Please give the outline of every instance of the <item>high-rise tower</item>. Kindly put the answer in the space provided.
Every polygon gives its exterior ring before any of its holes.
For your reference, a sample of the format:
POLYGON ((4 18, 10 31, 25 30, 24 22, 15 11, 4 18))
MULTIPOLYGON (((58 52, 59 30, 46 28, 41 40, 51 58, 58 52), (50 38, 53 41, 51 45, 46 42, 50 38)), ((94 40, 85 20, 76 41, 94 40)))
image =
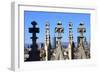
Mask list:
POLYGON ((53 40, 53 48, 56 48, 56 37, 54 35, 53 40))

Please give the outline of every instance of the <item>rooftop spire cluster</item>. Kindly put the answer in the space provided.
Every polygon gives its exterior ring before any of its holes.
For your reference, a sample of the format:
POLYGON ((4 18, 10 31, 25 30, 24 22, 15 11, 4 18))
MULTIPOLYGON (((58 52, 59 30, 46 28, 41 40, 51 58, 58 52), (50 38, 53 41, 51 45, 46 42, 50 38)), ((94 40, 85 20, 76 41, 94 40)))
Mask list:
MULTIPOLYGON (((79 59, 89 59, 90 57, 90 49, 89 44, 91 43, 87 42, 86 37, 85 35, 84 37, 84 34, 86 31, 85 25, 82 21, 79 25, 79 27, 77 27, 77 33, 78 31, 79 35, 77 35, 77 43, 73 41, 74 36, 73 33, 73 25, 75 25, 71 22, 68 23, 69 27, 67 27, 69 29, 68 34, 69 34, 68 36, 69 40, 68 45, 65 49, 65 47, 63 47, 62 42, 63 35, 61 35, 66 33, 63 31, 67 31, 63 29, 66 28, 66 27, 63 27, 63 25, 61 21, 58 21, 54 30, 55 30, 54 43, 53 43, 55 47, 53 47, 51 46, 52 42, 51 44, 51 39, 50 30, 53 28, 50 28, 50 25, 47 21, 45 24, 45 31, 44 38, 45 36, 44 41, 44 43, 42 43, 42 48, 40 49, 38 49, 38 46, 36 41, 37 39, 36 33, 40 34, 39 33, 39 29, 42 29, 37 27, 36 28, 37 23, 36 21, 32 21, 31 23, 33 27, 31 28, 29 28, 29 33, 33 34, 32 35, 31 39, 32 39, 31 49, 28 53, 27 51, 25 54, 27 53, 28 55, 28 56, 27 60, 25 56, 25 61, 39 61, 43 60, 41 61, 54 60, 64 60, 79 59), (75 45, 76 44, 78 45, 75 45)), ((41 38, 43 38, 42 36, 41 38)), ((67 43, 66 44, 67 46, 67 43)))

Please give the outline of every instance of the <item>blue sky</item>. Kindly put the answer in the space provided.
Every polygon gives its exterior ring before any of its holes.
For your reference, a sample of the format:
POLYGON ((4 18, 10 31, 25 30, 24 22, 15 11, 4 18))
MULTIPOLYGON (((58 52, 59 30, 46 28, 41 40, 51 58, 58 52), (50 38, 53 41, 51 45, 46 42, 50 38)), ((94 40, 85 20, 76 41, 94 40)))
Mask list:
POLYGON ((44 34, 45 30, 45 23, 48 21, 50 25, 50 32, 51 38, 54 37, 54 30, 56 26, 58 21, 61 21, 62 23, 62 27, 64 27, 64 33, 62 34, 63 38, 62 37, 62 42, 68 42, 68 25, 71 20, 73 24, 73 37, 74 37, 73 39, 76 43, 77 41, 77 37, 79 34, 78 32, 77 34, 77 29, 80 23, 80 22, 84 22, 86 29, 86 33, 83 35, 86 36, 86 37, 89 42, 90 38, 90 14, 80 13, 69 13, 65 12, 67 13, 59 12, 47 12, 33 11, 24 11, 24 40, 25 42, 23 43, 31 43, 31 39, 29 38, 33 35, 27 31, 29 31, 29 29, 27 28, 32 27, 31 22, 31 21, 35 21, 39 24, 37 25, 40 29, 39 35, 37 32, 37 36, 40 38, 36 41, 39 42, 44 42, 45 34, 44 36, 45 32, 44 34))

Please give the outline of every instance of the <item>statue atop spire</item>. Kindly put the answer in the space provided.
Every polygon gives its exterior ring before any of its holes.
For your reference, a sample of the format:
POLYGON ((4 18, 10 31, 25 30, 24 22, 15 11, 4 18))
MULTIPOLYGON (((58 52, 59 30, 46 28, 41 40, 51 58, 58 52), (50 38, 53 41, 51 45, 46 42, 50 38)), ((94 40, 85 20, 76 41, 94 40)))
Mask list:
POLYGON ((55 32, 57 33, 56 38, 57 38, 56 49, 55 59, 57 60, 61 60, 64 59, 63 56, 61 43, 61 40, 62 36, 61 35, 64 31, 64 27, 63 29, 62 24, 60 20, 57 24, 57 27, 55 27, 55 32))
POLYGON ((78 50, 77 55, 77 59, 86 59, 85 48, 84 49, 84 44, 83 39, 84 41, 84 35, 83 35, 86 31, 86 29, 83 22, 81 24, 80 22, 78 29, 77 29, 80 34, 78 37, 78 41, 77 52, 78 50))

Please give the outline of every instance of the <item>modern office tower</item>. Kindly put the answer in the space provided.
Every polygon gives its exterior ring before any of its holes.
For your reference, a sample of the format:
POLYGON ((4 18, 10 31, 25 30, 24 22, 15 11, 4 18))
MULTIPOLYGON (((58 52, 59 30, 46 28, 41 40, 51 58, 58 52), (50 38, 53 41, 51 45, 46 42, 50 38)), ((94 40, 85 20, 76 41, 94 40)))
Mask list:
POLYGON ((40 28, 36 27, 37 23, 36 21, 32 21, 31 23, 33 27, 31 28, 29 28, 29 33, 32 33, 32 38, 31 36, 32 41, 31 50, 29 53, 29 59, 28 57, 27 61, 39 61, 40 59, 39 55, 38 46, 36 42, 36 41, 38 37, 37 38, 36 33, 39 33, 39 29, 40 28))
POLYGON ((84 44, 84 48, 86 49, 90 49, 89 48, 88 42, 85 36, 84 38, 84 42, 83 40, 84 44))
POLYGON ((52 48, 55 49, 56 47, 56 39, 55 35, 52 39, 52 48))
POLYGON ((56 45, 56 51, 55 58, 56 60, 60 60, 64 59, 63 56, 62 51, 61 40, 62 36, 60 35, 64 32, 64 28, 62 27, 62 23, 60 21, 57 23, 57 27, 55 27, 56 36, 57 40, 56 45))

